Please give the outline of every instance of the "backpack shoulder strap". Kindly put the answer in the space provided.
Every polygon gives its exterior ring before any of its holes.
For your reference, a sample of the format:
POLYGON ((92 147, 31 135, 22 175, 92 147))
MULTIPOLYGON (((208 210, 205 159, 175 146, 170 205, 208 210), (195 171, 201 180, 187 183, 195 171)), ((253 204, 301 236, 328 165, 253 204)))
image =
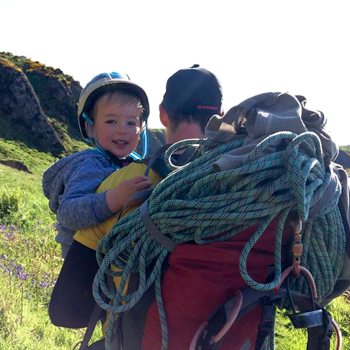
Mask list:
POLYGON ((83 339, 80 344, 79 350, 85 350, 89 349, 89 348, 88 344, 91 338, 95 328, 98 322, 104 315, 104 310, 100 308, 98 304, 96 303, 92 313, 89 320, 86 331, 84 335, 83 339))
POLYGON ((166 151, 170 146, 170 144, 166 144, 157 149, 157 151, 153 153, 151 157, 150 158, 145 160, 147 164, 147 166, 145 172, 145 176, 148 176, 149 172, 151 169, 158 173, 161 177, 165 177, 169 174, 169 170, 165 163, 164 156, 166 151))

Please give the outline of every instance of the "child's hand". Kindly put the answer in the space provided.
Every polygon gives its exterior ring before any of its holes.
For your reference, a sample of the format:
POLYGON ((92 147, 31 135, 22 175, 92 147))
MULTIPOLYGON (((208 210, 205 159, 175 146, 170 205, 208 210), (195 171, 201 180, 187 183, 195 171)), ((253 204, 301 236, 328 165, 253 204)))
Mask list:
POLYGON ((140 190, 149 188, 152 184, 148 178, 144 176, 138 176, 125 181, 113 189, 107 191, 106 196, 107 206, 111 212, 115 213, 121 210, 123 206, 127 203, 134 193, 140 190))
POLYGON ((116 194, 120 199, 123 204, 124 205, 130 198, 135 192, 148 188, 153 184, 151 182, 147 177, 143 176, 137 176, 132 179, 128 180, 125 181, 115 188, 116 194))

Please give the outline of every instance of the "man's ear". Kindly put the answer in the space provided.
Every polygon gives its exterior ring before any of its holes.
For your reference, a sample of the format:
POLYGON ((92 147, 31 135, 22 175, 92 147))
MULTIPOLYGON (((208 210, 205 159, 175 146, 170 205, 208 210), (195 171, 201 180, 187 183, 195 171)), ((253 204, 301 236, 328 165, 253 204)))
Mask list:
POLYGON ((163 126, 166 128, 168 127, 170 123, 169 122, 169 118, 168 114, 162 105, 160 103, 159 108, 159 114, 160 120, 163 126))

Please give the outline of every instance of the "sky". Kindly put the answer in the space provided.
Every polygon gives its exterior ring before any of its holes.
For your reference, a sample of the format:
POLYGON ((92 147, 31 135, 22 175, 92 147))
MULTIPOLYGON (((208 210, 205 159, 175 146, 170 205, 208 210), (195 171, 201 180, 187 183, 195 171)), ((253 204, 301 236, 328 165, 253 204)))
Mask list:
POLYGON ((349 42, 350 24, 347 0, 185 0, 100 0, 96 1, 64 0, 0 0, 0 51, 10 52, 15 55, 24 56, 61 70, 75 79, 83 86, 94 76, 102 72, 118 71, 128 73, 132 80, 141 85, 146 91, 150 100, 151 113, 149 127, 160 127, 158 116, 158 106, 164 93, 167 78, 179 69, 198 64, 212 71, 220 79, 223 89, 225 110, 256 94, 272 91, 287 92, 304 95, 308 100, 307 107, 322 111, 328 119, 328 132, 339 145, 350 145, 350 112, 349 107, 350 61, 349 42))

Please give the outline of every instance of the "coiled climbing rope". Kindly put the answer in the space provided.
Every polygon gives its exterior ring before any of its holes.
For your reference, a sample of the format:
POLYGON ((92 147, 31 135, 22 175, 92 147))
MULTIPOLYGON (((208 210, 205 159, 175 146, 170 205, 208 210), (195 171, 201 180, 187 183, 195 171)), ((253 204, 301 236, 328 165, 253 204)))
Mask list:
MULTIPOLYGON (((256 225, 257 229, 247 243, 240 257, 240 271, 243 278, 249 286, 259 290, 271 290, 279 284, 281 274, 282 234, 289 214, 296 211, 303 222, 302 234, 304 246, 302 265, 309 269, 317 282, 317 292, 321 299, 330 292, 341 270, 345 247, 345 234, 337 204, 341 189, 337 184, 331 186, 333 179, 329 171, 324 167, 321 145, 316 133, 308 132, 299 135, 289 132, 278 132, 266 138, 250 152, 240 166, 222 169, 217 166, 219 157, 243 146, 244 138, 240 137, 222 145, 204 144, 204 154, 172 173, 156 187, 146 203, 149 215, 154 225, 162 234, 178 244, 191 241, 201 244, 228 239, 249 227, 256 225), (275 269, 273 280, 265 284, 252 279, 247 268, 247 258, 254 245, 267 227, 277 216, 278 220, 274 253, 275 269), (331 188, 333 193, 320 205, 325 194, 331 188)), ((100 266, 93 283, 93 293, 97 303, 112 314, 106 332, 106 346, 108 350, 114 320, 117 315, 132 308, 142 297, 149 287, 154 284, 161 323, 162 335, 162 350, 167 349, 167 337, 166 314, 163 306, 161 290, 161 274, 163 262, 169 253, 168 249, 150 235, 142 219, 138 208, 115 225, 110 233, 103 238, 97 250, 97 259, 100 266), (124 290, 131 273, 137 273, 139 277, 138 289, 125 295, 124 290), (108 279, 117 275, 122 278, 118 289, 111 288, 108 279), (118 267, 119 272, 111 266, 118 267), (107 297, 111 302, 105 301, 107 297)), ((302 291, 306 287, 300 279, 295 281, 293 288, 302 291)), ((178 147, 182 147, 187 142, 179 142, 168 149, 168 156, 178 147)))

